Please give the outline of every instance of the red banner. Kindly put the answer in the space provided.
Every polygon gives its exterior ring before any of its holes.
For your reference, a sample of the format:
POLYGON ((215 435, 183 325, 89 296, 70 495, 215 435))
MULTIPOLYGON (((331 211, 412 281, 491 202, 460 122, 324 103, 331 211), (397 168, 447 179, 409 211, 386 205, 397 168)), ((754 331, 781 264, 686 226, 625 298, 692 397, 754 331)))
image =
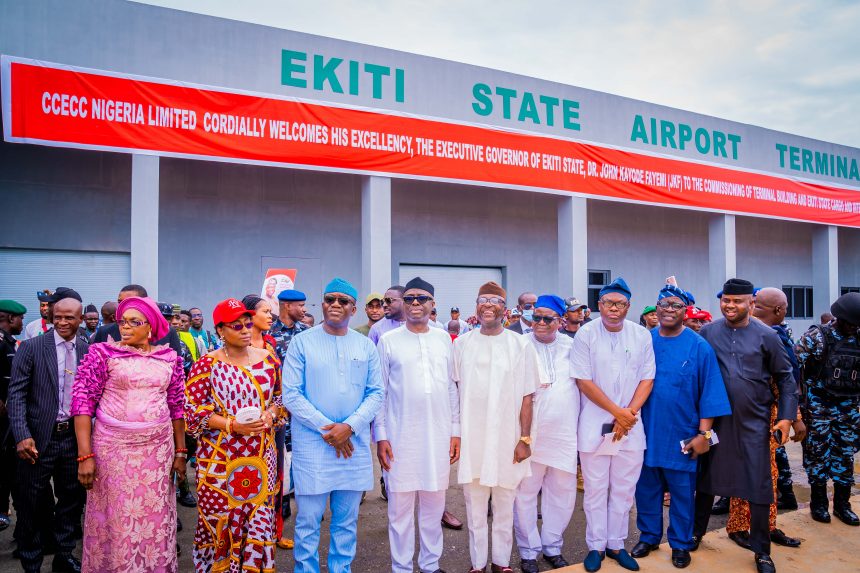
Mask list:
POLYGON ((860 228, 860 192, 778 177, 600 147, 567 140, 462 124, 208 89, 127 76, 110 75, 3 58, 3 108, 4 134, 7 141, 233 160, 407 176, 572 192, 595 197, 615 198, 645 203, 751 214, 860 228))

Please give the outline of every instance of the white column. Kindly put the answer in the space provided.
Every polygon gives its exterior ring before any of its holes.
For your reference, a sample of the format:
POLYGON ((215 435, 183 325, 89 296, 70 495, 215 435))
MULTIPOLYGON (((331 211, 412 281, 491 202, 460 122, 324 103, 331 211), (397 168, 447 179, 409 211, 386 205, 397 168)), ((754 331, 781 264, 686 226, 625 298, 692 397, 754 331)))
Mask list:
POLYGON ((372 292, 383 292, 392 284, 391 251, 391 179, 386 177, 368 176, 363 178, 361 206, 362 210, 362 267, 361 298, 372 292))
POLYGON ((588 266, 587 233, 587 198, 570 196, 560 198, 557 211, 558 225, 558 273, 559 287, 558 294, 563 298, 573 296, 587 304, 588 296, 588 277, 587 270, 588 266))
POLYGON ((814 317, 818 317, 822 313, 830 310, 830 305, 839 297, 838 260, 838 226, 818 226, 813 232, 812 258, 813 270, 813 295, 814 317))
POLYGON ((145 287, 150 297, 157 300, 158 294, 159 209, 159 156, 133 154, 132 159, 131 213, 131 282, 145 287))
POLYGON ((715 292, 721 289, 727 279, 737 277, 736 250, 735 215, 712 215, 709 225, 709 285, 715 292))

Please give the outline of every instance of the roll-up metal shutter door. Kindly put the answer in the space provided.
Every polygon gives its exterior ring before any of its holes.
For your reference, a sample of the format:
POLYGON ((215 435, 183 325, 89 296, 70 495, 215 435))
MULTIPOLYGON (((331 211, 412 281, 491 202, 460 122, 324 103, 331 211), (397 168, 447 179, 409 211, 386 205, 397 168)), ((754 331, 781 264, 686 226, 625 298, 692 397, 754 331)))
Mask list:
POLYGON ((39 317, 39 303, 35 292, 46 289, 54 290, 59 286, 71 287, 80 293, 85 305, 91 303, 100 308, 105 301, 116 300, 119 289, 130 283, 130 255, 126 253, 117 253, 15 249, 0 249, 0 298, 17 300, 27 308, 26 323, 39 317))
POLYGON ((436 306, 438 310, 438 320, 446 325, 450 318, 450 309, 455 306, 460 308, 462 321, 475 314, 477 293, 480 286, 489 281, 494 281, 502 285, 502 269, 497 267, 440 266, 401 264, 399 270, 399 284, 404 285, 414 277, 419 276, 434 286, 436 306))

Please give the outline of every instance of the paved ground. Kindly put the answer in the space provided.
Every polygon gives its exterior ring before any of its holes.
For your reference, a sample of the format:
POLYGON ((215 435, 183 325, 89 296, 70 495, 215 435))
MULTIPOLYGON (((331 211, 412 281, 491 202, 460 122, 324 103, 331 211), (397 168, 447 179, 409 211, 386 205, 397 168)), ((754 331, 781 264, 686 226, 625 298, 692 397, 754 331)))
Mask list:
MULTIPOLYGON (((804 511, 791 514, 780 518, 779 524, 787 534, 807 539, 806 548, 796 551, 779 548, 773 552, 781 573, 792 572, 860 571, 860 532, 860 528, 849 528, 839 523, 826 527, 811 521, 804 511), (814 558, 824 556, 826 563, 838 568, 813 568, 810 564, 814 558), (851 544, 843 543, 850 538, 851 544), (816 548, 807 550, 808 545, 816 548)), ((377 488, 368 494, 360 512, 358 550, 353 569, 356 573, 383 572, 391 569, 387 532, 386 504, 379 494, 377 469, 377 488)), ((703 548, 707 550, 696 554, 691 571, 714 571, 730 564, 727 570, 753 571, 749 555, 732 545, 720 544, 715 540, 725 536, 723 529, 721 535, 711 534, 703 548)), ((468 550, 468 534, 465 529, 461 531, 445 530, 445 550, 441 564, 442 568, 450 573, 467 572, 470 566, 468 550)), ((564 554, 571 563, 581 563, 587 553, 584 540, 585 522, 579 497, 571 524, 565 535, 564 554)), ((196 510, 180 508, 180 517, 185 526, 178 538, 184 552, 180 558, 180 572, 194 571, 190 558, 196 510)), ((795 490, 799 500, 805 506, 809 500, 809 492, 804 473, 800 465, 800 447, 791 442, 789 452, 796 483, 795 490)), ((20 565, 12 559, 11 527, 0 534, 0 573, 20 571, 20 565)), ((453 486, 448 493, 448 508, 465 521, 465 508, 461 486, 453 486)), ((278 550, 277 567, 278 571, 293 571, 292 551, 278 550)), ((634 513, 631 517, 628 549, 638 540, 634 513)), ((647 560, 648 569, 661 560, 668 564, 668 549, 647 560)), ((324 524, 321 549, 323 572, 328 541, 326 520, 324 524)), ((711 529, 721 529, 725 524, 725 517, 713 517, 711 529)), ((50 556, 43 565, 43 571, 50 572, 50 556)), ((515 554, 510 562, 516 570, 519 561, 515 554)), ((855 499, 855 507, 860 512, 860 499, 855 499)), ((605 565, 603 570, 613 571, 610 565, 605 565)), ((456 481, 452 471, 452 484, 456 481)))

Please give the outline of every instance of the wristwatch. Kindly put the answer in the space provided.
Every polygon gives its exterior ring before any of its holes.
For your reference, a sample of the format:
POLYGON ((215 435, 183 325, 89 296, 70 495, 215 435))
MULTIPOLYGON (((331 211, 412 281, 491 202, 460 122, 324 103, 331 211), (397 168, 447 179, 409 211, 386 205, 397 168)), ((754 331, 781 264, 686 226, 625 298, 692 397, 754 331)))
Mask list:
POLYGON ((701 431, 700 429, 699 434, 705 437, 707 439, 706 440, 710 441, 712 437, 712 433, 711 430, 701 431))
POLYGON ((521 442, 529 446, 532 444, 532 440, 530 436, 521 436, 519 440, 521 442))

